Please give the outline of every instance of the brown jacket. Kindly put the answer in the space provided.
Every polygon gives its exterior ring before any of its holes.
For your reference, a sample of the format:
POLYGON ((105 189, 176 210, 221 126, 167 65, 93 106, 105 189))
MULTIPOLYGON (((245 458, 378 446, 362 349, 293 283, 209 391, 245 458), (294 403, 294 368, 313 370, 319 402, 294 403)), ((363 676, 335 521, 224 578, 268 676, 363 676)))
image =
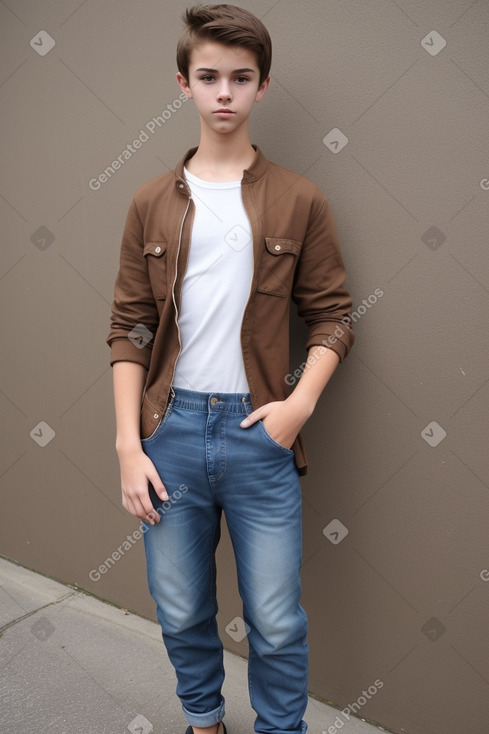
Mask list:
MULTIPOLYGON (((350 350, 354 339, 349 316, 352 300, 344 285, 345 273, 334 221, 327 199, 312 182, 267 160, 255 145, 256 155, 252 165, 243 172, 242 187, 243 203, 251 224, 254 256, 254 271, 249 298, 241 325, 242 351, 253 409, 272 401, 285 399, 290 394, 289 359, 289 310, 291 297, 308 328, 306 348, 323 344, 337 352, 342 362, 350 350)), ((177 318, 190 244, 194 206, 184 175, 184 164, 198 149, 192 148, 175 169, 147 182, 136 191, 130 206, 123 235, 119 270, 116 281, 110 331, 107 341, 111 348, 111 365, 120 360, 137 362, 148 370, 141 408, 141 435, 144 439, 152 434, 164 415, 180 348, 180 339, 177 318)), ((300 433, 292 447, 299 473, 306 474, 307 462, 302 437, 300 433)))

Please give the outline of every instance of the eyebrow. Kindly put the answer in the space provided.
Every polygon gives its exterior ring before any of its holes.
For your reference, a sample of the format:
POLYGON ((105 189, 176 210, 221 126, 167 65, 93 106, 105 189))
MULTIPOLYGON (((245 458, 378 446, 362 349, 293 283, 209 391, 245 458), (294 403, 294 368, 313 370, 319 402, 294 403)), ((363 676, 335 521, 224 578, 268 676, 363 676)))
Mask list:
MULTIPOLYGON (((256 73, 256 69, 247 68, 243 68, 241 69, 237 69, 232 72, 233 74, 244 73, 256 73)), ((210 68, 201 67, 201 68, 196 69, 196 72, 207 72, 216 74, 219 73, 218 70, 210 68)))

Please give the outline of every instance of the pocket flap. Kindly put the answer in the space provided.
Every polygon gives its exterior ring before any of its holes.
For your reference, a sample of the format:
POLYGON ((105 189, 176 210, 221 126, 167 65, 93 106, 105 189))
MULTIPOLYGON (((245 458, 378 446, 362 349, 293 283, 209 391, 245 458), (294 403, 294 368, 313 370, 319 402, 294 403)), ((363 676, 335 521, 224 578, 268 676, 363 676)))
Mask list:
POLYGON ((144 256, 148 255, 152 255, 156 257, 161 257, 166 250, 166 246, 167 246, 165 242, 149 242, 144 244, 143 254, 144 256))
POLYGON ((299 254, 302 244, 301 242, 290 239, 280 238, 265 238, 266 245, 268 252, 275 256, 287 253, 291 253, 295 255, 299 254))

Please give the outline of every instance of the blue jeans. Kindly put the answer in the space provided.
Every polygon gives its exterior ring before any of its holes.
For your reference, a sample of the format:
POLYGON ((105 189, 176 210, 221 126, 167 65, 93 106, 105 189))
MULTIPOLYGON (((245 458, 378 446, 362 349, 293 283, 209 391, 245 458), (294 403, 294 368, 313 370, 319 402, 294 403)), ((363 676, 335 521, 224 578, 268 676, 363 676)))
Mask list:
POLYGON ((261 420, 245 430, 238 425, 252 410, 249 394, 206 393, 174 388, 165 416, 153 435, 142 442, 145 453, 152 459, 171 499, 162 503, 150 485, 151 499, 162 520, 144 534, 149 588, 155 602, 166 648, 177 675, 177 693, 190 726, 211 727, 224 717, 224 701, 221 691, 224 675, 222 646, 217 627, 216 576, 215 553, 219 541, 221 512, 225 513, 236 560, 239 590, 243 605, 243 636, 247 632, 249 647, 248 681, 251 704, 256 713, 255 731, 265 734, 298 734, 308 729, 302 718, 307 704, 307 616, 300 605, 301 527, 301 489, 292 451, 280 445, 268 434, 261 420))

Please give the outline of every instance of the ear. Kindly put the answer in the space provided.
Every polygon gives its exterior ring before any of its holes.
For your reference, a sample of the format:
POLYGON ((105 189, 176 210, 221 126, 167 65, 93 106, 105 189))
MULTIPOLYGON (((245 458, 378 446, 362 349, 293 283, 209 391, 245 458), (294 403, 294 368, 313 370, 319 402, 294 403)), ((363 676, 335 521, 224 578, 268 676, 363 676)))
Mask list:
POLYGON ((269 75, 260 85, 257 91, 257 93, 255 98, 255 102, 259 102, 264 96, 270 84, 271 79, 269 75))
POLYGON ((190 89, 190 87, 187 81, 183 75, 179 72, 176 75, 177 81, 180 87, 186 96, 190 99, 192 98, 192 93, 190 89))

